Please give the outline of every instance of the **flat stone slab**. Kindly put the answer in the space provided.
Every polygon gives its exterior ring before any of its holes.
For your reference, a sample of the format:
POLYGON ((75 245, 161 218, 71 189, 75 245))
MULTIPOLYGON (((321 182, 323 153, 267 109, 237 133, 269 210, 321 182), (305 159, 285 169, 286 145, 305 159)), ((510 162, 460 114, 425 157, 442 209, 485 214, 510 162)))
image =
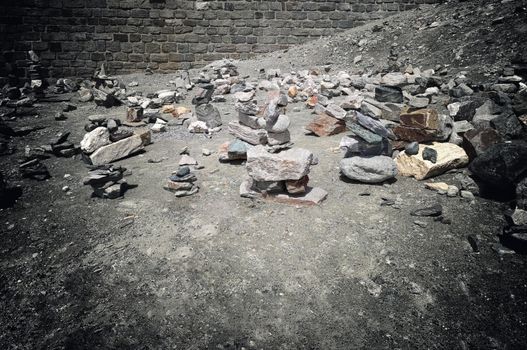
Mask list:
POLYGON ((268 194, 262 194, 251 189, 252 179, 247 179, 240 186, 240 195, 245 198, 258 198, 266 201, 291 205, 313 206, 321 203, 325 199, 327 198, 328 192, 318 187, 306 187, 306 192, 299 194, 280 193, 268 194))
POLYGON ((253 129, 249 127, 242 125, 238 122, 233 121, 228 124, 228 129, 231 134, 236 137, 244 141, 253 145, 263 145, 267 144, 267 134, 266 130, 262 129, 253 129))

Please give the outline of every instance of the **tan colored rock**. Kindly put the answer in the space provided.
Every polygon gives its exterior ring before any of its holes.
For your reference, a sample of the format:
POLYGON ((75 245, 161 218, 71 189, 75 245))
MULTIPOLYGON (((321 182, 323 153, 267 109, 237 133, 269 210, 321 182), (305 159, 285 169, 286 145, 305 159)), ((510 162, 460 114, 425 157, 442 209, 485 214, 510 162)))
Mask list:
POLYGON ((468 156, 462 148, 454 144, 448 143, 437 143, 437 142, 430 145, 419 145, 419 150, 418 154, 410 156, 406 155, 404 151, 399 154, 396 159, 396 163, 400 175, 405 176, 414 176, 417 180, 421 180, 439 175, 449 170, 466 166, 469 160, 468 156), (436 164, 422 158, 422 153, 425 147, 429 147, 437 151, 437 159, 436 164))
POLYGON ((145 128, 143 129, 139 129, 134 132, 135 135, 139 136, 142 140, 143 146, 149 145, 151 142, 151 132, 149 129, 145 128))
POLYGON ((450 186, 446 183, 442 182, 438 182, 436 183, 425 183, 425 187, 428 189, 436 191, 442 191, 447 192, 449 187, 450 186))
POLYGON ((307 188, 307 185, 309 181, 309 177, 307 175, 305 176, 299 180, 289 180, 285 181, 286 189, 289 194, 298 194, 305 193, 307 188))
POLYGON ((91 155, 90 159, 93 165, 98 165, 107 164, 117 160, 121 159, 139 151, 143 149, 143 139, 137 135, 132 136, 119 141, 100 148, 91 155))
POLYGON ((292 98, 296 97, 298 93, 298 90, 296 86, 294 85, 292 86, 290 86, 288 90, 288 96, 292 98))
POLYGON ((166 190, 171 192, 191 190, 192 189, 194 185, 192 183, 188 182, 176 182, 168 180, 166 184, 163 188, 166 190))
POLYGON ((306 126, 306 129, 312 132, 318 136, 329 136, 341 133, 346 130, 346 126, 344 121, 334 118, 326 114, 321 114, 316 116, 312 122, 306 126))

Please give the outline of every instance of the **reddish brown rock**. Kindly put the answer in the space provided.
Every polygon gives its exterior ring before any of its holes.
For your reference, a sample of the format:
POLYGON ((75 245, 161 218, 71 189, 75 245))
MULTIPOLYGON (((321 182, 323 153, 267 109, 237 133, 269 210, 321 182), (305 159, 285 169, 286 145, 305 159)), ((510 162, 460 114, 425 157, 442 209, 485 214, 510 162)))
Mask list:
POLYGON ((341 133, 346 130, 346 126, 344 121, 334 118, 326 114, 321 114, 316 116, 312 122, 306 126, 306 129, 312 132, 318 136, 329 136, 341 133))
POLYGON ((452 132, 453 123, 450 117, 443 115, 439 115, 434 109, 421 109, 416 111, 401 114, 400 119, 401 125, 397 126, 394 130, 395 135, 401 140, 421 142, 438 141, 446 141, 452 132))
POLYGON ((309 181, 309 177, 307 175, 305 176, 299 180, 288 180, 285 182, 286 186, 287 192, 291 194, 296 194, 305 193, 306 191, 307 185, 309 181))

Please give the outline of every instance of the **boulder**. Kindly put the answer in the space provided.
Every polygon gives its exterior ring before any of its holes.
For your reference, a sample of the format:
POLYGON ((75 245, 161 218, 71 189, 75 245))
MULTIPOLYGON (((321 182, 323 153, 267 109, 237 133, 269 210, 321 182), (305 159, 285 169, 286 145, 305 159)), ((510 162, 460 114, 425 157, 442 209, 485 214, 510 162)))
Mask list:
POLYGON ((100 148, 90 155, 90 159, 93 165, 100 165, 110 163, 128 156, 139 151, 143 149, 143 139, 138 135, 134 135, 120 141, 104 146, 100 148))
POLYGON ((249 174, 255 181, 271 181, 294 180, 298 180, 305 176, 309 173, 311 163, 313 159, 313 155, 310 151, 300 148, 291 149, 275 154, 271 154, 262 146, 257 146, 247 149, 247 161, 246 166, 249 174))
POLYGON ((279 133, 268 132, 267 135, 267 143, 272 146, 281 145, 288 143, 291 141, 290 133, 287 129, 283 132, 279 133))
POLYGON ((504 113, 493 119, 490 122, 491 127, 493 127, 504 140, 508 140, 519 139, 525 135, 524 126, 519 120, 514 113, 504 113))
POLYGON ((80 143, 81 150, 86 153, 93 153, 98 149, 111 143, 110 138, 110 133, 106 127, 97 127, 92 131, 86 134, 85 135, 80 143))
POLYGON ((286 115, 280 114, 272 126, 267 128, 267 131, 274 133, 281 133, 286 132, 290 125, 290 119, 286 115))
POLYGON ((439 175, 451 169, 462 167, 467 165, 469 160, 468 156, 462 148, 456 145, 449 143, 438 143, 436 142, 431 145, 419 145, 419 152, 415 155, 408 155, 403 150, 396 158, 397 167, 400 175, 407 176, 413 176, 418 180, 422 180, 430 177, 439 175), (437 152, 436 164, 423 159, 422 153, 426 147, 433 149, 437 152))
POLYGON ((517 184, 527 175, 527 144, 518 142, 519 143, 500 143, 490 146, 484 153, 480 155, 470 164, 469 168, 473 174, 479 181, 496 189, 508 189, 515 188, 517 184))
POLYGON ((340 169, 343 175, 352 180, 367 183, 379 183, 394 178, 397 174, 397 166, 391 157, 383 156, 376 156, 372 157, 354 157, 342 159, 340 163, 340 169))

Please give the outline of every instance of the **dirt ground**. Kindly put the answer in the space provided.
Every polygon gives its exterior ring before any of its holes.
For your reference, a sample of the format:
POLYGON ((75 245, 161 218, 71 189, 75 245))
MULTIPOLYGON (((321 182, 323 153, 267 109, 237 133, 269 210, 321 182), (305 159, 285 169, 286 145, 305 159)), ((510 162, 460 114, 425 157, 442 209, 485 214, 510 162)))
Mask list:
MULTIPOLYGON (((40 102, 15 121, 15 125, 43 125, 47 128, 13 140, 18 152, 0 158, 0 167, 10 185, 21 185, 24 193, 13 208, 0 210, 0 349, 524 349, 527 342, 527 302, 526 257, 518 254, 499 254, 495 247, 504 222, 502 212, 508 205, 476 197, 473 202, 460 197, 450 198, 425 189, 424 183, 400 176, 391 184, 369 185, 342 180, 337 165, 342 156, 336 149, 342 135, 323 138, 305 135, 302 129, 314 116, 300 103, 288 106, 294 145, 311 150, 320 160, 310 173, 310 184, 325 189, 330 195, 320 206, 298 207, 240 198, 239 185, 247 173, 243 164, 219 163, 216 152, 220 144, 232 139, 225 128, 211 138, 189 133, 181 126, 170 127, 166 133, 156 134, 144 153, 116 162, 131 171, 126 181, 138 186, 129 190, 121 200, 91 198, 91 189, 81 183, 88 170, 78 157, 44 159, 53 177, 43 182, 19 178, 17 164, 26 146, 46 144, 58 131, 71 131, 70 141, 80 142, 89 114, 118 114, 125 118, 125 107, 103 108, 90 103, 76 103, 77 110, 67 113, 67 121, 53 120, 61 104, 40 102), (204 168, 196 171, 200 193, 179 199, 162 187, 177 165, 184 145, 204 168), (410 211, 439 202, 451 225, 420 217, 421 225, 416 225, 410 211), (480 253, 474 253, 466 236, 478 236, 480 253), (210 157, 202 156, 202 147, 214 151, 210 157), (394 200, 394 206, 381 205, 383 198, 394 200), (67 185, 73 190, 71 196, 60 190, 67 185)), ((260 67, 287 66, 297 49, 240 63, 240 72, 256 77, 260 67)), ((136 90, 148 93, 167 88, 175 75, 132 74, 121 77, 126 84, 137 80, 136 90)), ((214 104, 220 111, 225 125, 235 118, 233 96, 227 96, 227 102, 214 104)), ((455 172, 432 179, 455 184, 455 172)), ((191 93, 182 104, 190 106, 191 93)))

